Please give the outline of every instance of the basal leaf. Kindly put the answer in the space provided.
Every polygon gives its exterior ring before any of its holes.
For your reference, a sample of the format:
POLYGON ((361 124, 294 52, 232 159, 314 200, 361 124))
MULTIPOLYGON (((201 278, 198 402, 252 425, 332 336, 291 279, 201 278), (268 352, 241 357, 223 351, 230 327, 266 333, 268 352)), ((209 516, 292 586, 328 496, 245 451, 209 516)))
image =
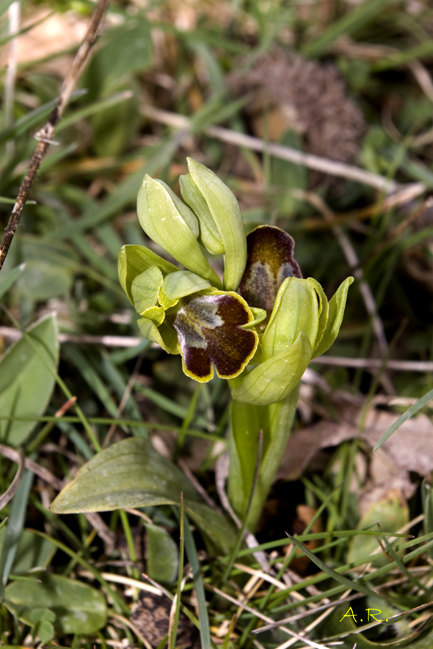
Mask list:
POLYGON ((105 599, 99 591, 81 582, 57 575, 44 575, 40 581, 16 581, 7 586, 5 594, 4 604, 24 622, 32 625, 40 615, 31 614, 36 609, 40 610, 41 604, 55 614, 54 628, 61 633, 86 634, 94 633, 105 625, 107 613, 105 599))
MULTIPOLYGON (((26 335, 12 345, 0 359, 0 409, 1 417, 8 417, 37 418, 43 414, 48 403, 54 386, 54 380, 53 371, 57 369, 59 349, 57 321, 55 315, 49 315, 36 323, 29 328, 26 335)), ((12 446, 18 446, 27 438, 35 425, 34 421, 0 420, 0 440, 12 446)))
POLYGON ((147 570, 150 577, 159 582, 166 583, 172 583, 175 579, 177 575, 179 558, 178 547, 166 530, 161 527, 154 525, 146 525, 146 548, 147 570))
MULTIPOLYGON (((23 530, 20 536, 14 560, 11 571, 15 575, 27 572, 32 569, 38 567, 45 567, 47 566, 56 550, 56 546, 46 538, 36 535, 28 530, 23 530)), ((6 526, 0 530, 0 557, 3 550, 4 539, 6 534, 6 526)))
POLYGON ((54 513, 71 513, 97 511, 107 511, 124 508, 166 504, 179 505, 181 491, 184 495, 185 509, 189 516, 205 535, 212 549, 228 554, 236 541, 236 533, 230 523, 220 514, 202 502, 189 481, 180 469, 158 453, 147 439, 134 437, 124 440, 104 450, 95 456, 79 470, 74 480, 63 489, 52 504, 51 508, 54 513))
POLYGON ((140 438, 129 438, 106 449, 95 456, 79 470, 75 478, 60 493, 50 507, 54 513, 71 513, 97 511, 109 511, 121 508, 139 507, 162 504, 179 504, 182 490, 186 499, 198 500, 197 494, 184 474, 173 464, 154 449, 150 441, 140 438))

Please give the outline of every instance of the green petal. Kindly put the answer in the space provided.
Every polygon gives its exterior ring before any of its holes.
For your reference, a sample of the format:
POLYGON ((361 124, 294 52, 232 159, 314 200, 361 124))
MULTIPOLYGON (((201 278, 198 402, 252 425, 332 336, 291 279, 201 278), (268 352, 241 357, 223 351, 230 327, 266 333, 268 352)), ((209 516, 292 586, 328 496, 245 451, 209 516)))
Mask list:
MULTIPOLYGON (((187 183, 183 182, 183 188, 186 192, 184 197, 187 201, 191 200, 190 204, 199 219, 202 232, 203 244, 209 243, 211 234, 216 247, 221 242, 225 255, 224 286, 226 290, 237 290, 245 269, 246 259, 246 245, 245 230, 242 217, 236 197, 222 180, 212 171, 191 158, 187 159, 191 179, 207 204, 207 209, 203 209, 203 201, 195 202, 196 193, 188 192, 187 183)), ((191 191, 191 182, 188 187, 191 191)))
POLYGON ((288 348, 257 366, 249 372, 231 382, 231 391, 233 399, 259 406, 266 406, 282 400, 294 389, 301 378, 311 359, 312 353, 310 342, 304 333, 300 332, 295 342, 288 348))
POLYGON ((157 302, 159 292, 164 279, 161 271, 157 266, 153 266, 135 277, 131 286, 131 292, 136 310, 139 314, 144 315, 143 312, 155 306, 157 302))
POLYGON ((124 245, 119 253, 118 264, 119 281, 122 287, 132 304, 134 304, 131 288, 133 280, 139 275, 153 266, 157 266, 161 270, 163 275, 179 270, 176 266, 162 258, 144 246, 134 245, 124 245))
POLYGON ((174 321, 174 326, 178 334, 185 374, 201 382, 208 382, 213 376, 213 364, 220 378, 231 378, 239 375, 255 353, 258 343, 258 336, 255 331, 247 330, 243 327, 253 322, 254 318, 245 301, 234 292, 216 292, 211 295, 205 295, 194 298, 179 310, 174 321))
POLYGON ((167 309, 177 304, 180 298, 187 296, 206 289, 212 289, 211 284, 197 275, 188 271, 178 271, 168 275, 164 280, 159 297, 160 303, 167 309))
POLYGON ((249 305, 264 309, 269 313, 272 311, 278 291, 285 278, 292 277, 302 278, 302 274, 298 265, 293 256, 294 244, 292 237, 279 228, 271 226, 259 226, 247 235, 247 265, 239 287, 239 293, 245 298, 249 305))
POLYGON ((185 205, 181 208, 179 204, 181 201, 161 183, 146 175, 140 188, 137 200, 137 212, 141 225, 148 236, 188 269, 206 279, 220 288, 221 283, 218 277, 209 264, 204 255, 196 238, 198 227, 190 227, 196 218, 190 209, 185 205), (188 210, 188 217, 185 215, 188 210))
POLYGON ((354 279, 353 277, 348 277, 342 283, 334 295, 329 302, 329 314, 325 330, 321 341, 314 351, 313 359, 314 358, 321 355, 327 351, 333 344, 339 332, 343 318, 349 286, 353 283, 354 279))
POLYGON ((319 324, 319 305, 315 289, 307 280, 291 277, 284 280, 277 294, 273 310, 262 340, 262 355, 265 360, 283 351, 292 345, 301 331, 305 334, 314 350, 319 324))
POLYGON ((255 327, 265 320, 267 317, 267 312, 262 309, 257 308, 253 307, 249 307, 250 310, 253 315, 254 319, 254 320, 246 325, 243 326, 244 329, 247 329, 255 327))
POLYGON ((180 353, 178 340, 175 331, 164 322, 159 327, 151 320, 147 318, 142 318, 137 321, 137 323, 141 333, 144 337, 161 346, 167 353, 174 354, 178 354, 180 353))

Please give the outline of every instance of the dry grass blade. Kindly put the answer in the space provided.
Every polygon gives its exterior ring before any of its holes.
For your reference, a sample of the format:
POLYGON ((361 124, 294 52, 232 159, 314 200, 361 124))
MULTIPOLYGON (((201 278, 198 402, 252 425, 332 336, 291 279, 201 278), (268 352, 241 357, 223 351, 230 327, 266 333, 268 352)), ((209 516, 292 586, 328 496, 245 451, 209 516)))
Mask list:
POLYGON ((18 457, 18 468, 12 482, 8 488, 0 497, 0 509, 1 511, 14 496, 17 490, 21 480, 25 467, 23 453, 21 450, 16 452, 18 457))
MULTIPOLYGON (((262 139, 217 126, 213 126, 204 129, 205 133, 221 141, 260 152, 269 154, 278 158, 313 169, 320 172, 356 181, 376 188, 390 194, 398 188, 398 184, 381 176, 347 164, 337 162, 311 154, 307 154, 294 149, 277 144, 266 142, 262 139)), ((147 105, 142 107, 143 114, 156 121, 175 128, 187 128, 190 124, 190 120, 184 116, 159 109, 147 105)))

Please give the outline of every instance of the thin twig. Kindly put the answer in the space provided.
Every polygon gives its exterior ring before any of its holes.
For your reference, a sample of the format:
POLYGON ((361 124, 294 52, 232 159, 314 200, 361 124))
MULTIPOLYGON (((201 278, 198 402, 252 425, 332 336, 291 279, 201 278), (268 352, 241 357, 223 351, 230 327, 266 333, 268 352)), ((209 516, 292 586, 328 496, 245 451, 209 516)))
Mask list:
MULTIPOLYGON (((124 409, 131 395, 132 390, 135 383, 139 374, 139 373, 143 359, 143 355, 140 355, 135 364, 134 369, 129 379, 115 416, 115 419, 120 419, 124 409)), ((106 436, 102 445, 102 448, 106 448, 111 440, 112 437, 117 427, 117 424, 112 424, 106 436)))
MULTIPOLYGON (((28 458, 24 458, 24 467, 29 470, 46 482, 50 484, 53 488, 59 491, 63 488, 63 482, 53 475, 50 471, 28 458)), ((20 461, 20 455, 18 451, 2 444, 0 444, 0 455, 14 462, 19 463, 20 461)))
POLYGON ((71 68, 63 83, 55 106, 47 123, 37 135, 38 143, 29 165, 28 170, 19 190, 18 195, 2 240, 0 244, 0 270, 2 268, 20 220, 24 207, 41 164, 53 139, 55 129, 62 116, 66 106, 89 56, 92 47, 96 39, 105 10, 109 0, 99 0, 98 4, 92 18, 87 32, 74 60, 71 68))
POLYGON ((414 210, 389 233, 386 238, 382 241, 365 257, 361 260, 360 265, 365 266, 366 262, 378 255, 381 251, 394 241, 398 240, 404 231, 405 230, 422 216, 425 212, 433 207, 433 197, 428 197, 414 210))
MULTIPOLYGON (((258 610, 244 604, 238 600, 214 586, 207 584, 207 588, 221 597, 250 613, 271 625, 274 621, 273 619, 265 615, 258 610)), ((319 649, 327 649, 324 645, 316 643, 305 638, 296 633, 292 630, 282 626, 279 630, 305 643, 309 646, 319 649)))
POLYGON ((339 243, 350 269, 359 283, 359 287, 367 312, 371 319, 374 332, 376 336, 381 354, 385 357, 388 350, 388 346, 382 322, 378 314, 374 297, 368 284, 363 277, 363 272, 360 266, 358 257, 348 237, 339 225, 335 223, 335 216, 320 196, 312 192, 306 192, 297 190, 303 197, 320 211, 326 220, 332 223, 332 230, 339 243))
POLYGON ((403 371, 426 372, 433 372, 433 361, 415 361, 393 360, 386 360, 385 363, 379 359, 369 359, 327 356, 317 357, 313 362, 326 365, 346 367, 375 370, 373 369, 380 369, 385 365, 386 369, 390 370, 403 371))
MULTIPOLYGON (((314 155, 304 153, 292 148, 273 143, 266 142, 262 139, 217 126, 212 126, 204 129, 204 133, 222 141, 260 152, 265 152, 275 157, 295 163, 328 174, 356 181, 376 188, 387 193, 391 193, 399 187, 398 183, 387 179, 377 174, 363 170, 357 167, 314 155)), ((187 128, 191 126, 191 121, 185 116, 155 108, 145 104, 141 109, 142 114, 158 122, 176 128, 187 128)))
MULTIPOLYGON (((101 345, 107 347, 132 348, 143 342, 143 338, 139 337, 125 336, 99 336, 83 335, 83 336, 63 334, 59 334, 59 340, 61 343, 70 342, 77 344, 90 344, 101 345)), ((327 365, 375 370, 382 368, 384 364, 382 360, 378 359, 369 359, 327 356, 316 357, 312 362, 320 364, 327 365)), ((410 361, 391 359, 385 361, 387 369, 392 370, 406 372, 433 372, 433 361, 410 361)), ((11 327, 0 327, 0 337, 14 341, 20 339, 22 335, 19 330, 11 327)), ((158 345, 154 344, 152 346, 158 347, 158 345)))

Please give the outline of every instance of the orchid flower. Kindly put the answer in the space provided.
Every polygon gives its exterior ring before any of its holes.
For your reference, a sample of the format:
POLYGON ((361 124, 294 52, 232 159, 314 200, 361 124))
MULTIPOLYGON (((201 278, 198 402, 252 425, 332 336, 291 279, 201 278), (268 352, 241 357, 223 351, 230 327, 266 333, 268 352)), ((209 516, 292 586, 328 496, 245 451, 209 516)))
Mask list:
POLYGON ((180 177, 182 200, 164 183, 146 175, 139 191, 137 209, 140 223, 147 235, 185 268, 181 269, 144 246, 125 245, 119 254, 119 280, 139 316, 138 325, 142 334, 171 354, 181 354, 184 373, 199 382, 208 382, 216 371, 219 377, 229 380, 233 399, 255 405, 269 405, 285 398, 298 383, 311 359, 325 352, 334 342, 342 322, 348 289, 354 278, 346 278, 329 303, 320 284, 312 278, 304 279, 294 256, 294 241, 287 233, 277 227, 259 226, 246 237, 241 213, 236 198, 228 187, 211 171, 201 164, 188 158, 189 174, 180 177), (224 254, 224 281, 220 280, 205 256, 203 248, 212 254, 224 254))

